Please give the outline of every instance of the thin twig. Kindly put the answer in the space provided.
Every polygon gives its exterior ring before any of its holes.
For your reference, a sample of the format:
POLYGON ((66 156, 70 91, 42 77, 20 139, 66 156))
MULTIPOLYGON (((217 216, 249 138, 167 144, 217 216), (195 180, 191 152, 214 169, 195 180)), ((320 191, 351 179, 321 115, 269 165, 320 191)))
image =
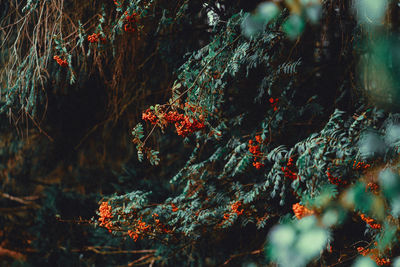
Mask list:
POLYGON ((13 258, 19 260, 25 260, 26 258, 26 256, 18 252, 3 248, 4 247, 0 247, 0 258, 5 256, 13 258))
MULTIPOLYGON (((88 246, 90 247, 85 247, 83 250, 86 251, 91 251, 96 253, 97 254, 107 255, 120 254, 135 254, 150 253, 154 253, 157 251, 154 249, 136 250, 122 250, 108 251, 102 250, 101 251, 102 247, 92 246, 88 246)), ((82 250, 75 250, 77 251, 72 251, 75 252, 81 252, 82 250)))
MULTIPOLYGON (((31 201, 33 200, 26 200, 26 197, 25 199, 17 197, 10 195, 7 193, 0 192, 0 196, 7 199, 17 202, 21 204, 28 205, 37 205, 31 201)), ((30 199, 34 199, 36 198, 32 198, 30 199)))
POLYGON ((229 264, 229 262, 235 258, 247 255, 253 255, 260 254, 264 251, 261 249, 253 251, 249 252, 246 252, 233 255, 231 255, 229 259, 224 262, 223 265, 225 265, 229 264))

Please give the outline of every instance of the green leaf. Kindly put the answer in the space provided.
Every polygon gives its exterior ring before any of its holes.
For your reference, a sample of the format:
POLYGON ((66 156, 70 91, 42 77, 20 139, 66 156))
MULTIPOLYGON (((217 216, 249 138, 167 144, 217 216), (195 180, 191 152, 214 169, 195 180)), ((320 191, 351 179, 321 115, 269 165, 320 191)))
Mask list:
POLYGON ((356 0, 355 2, 357 18, 359 22, 359 23, 376 24, 380 23, 385 13, 386 9, 388 5, 388 1, 386 0, 356 0))
POLYGON ((358 257, 353 265, 353 267, 375 267, 377 266, 375 262, 371 259, 368 257, 361 256, 359 257, 358 257))
POLYGON ((276 4, 271 2, 265 2, 263 3, 262 3, 258 6, 256 11, 265 24, 266 23, 267 23, 278 16, 280 12, 280 10, 276 4))
POLYGON ((296 14, 291 14, 288 19, 283 23, 282 28, 283 30, 287 35, 290 39, 296 39, 304 30, 305 26, 305 22, 302 17, 296 14))

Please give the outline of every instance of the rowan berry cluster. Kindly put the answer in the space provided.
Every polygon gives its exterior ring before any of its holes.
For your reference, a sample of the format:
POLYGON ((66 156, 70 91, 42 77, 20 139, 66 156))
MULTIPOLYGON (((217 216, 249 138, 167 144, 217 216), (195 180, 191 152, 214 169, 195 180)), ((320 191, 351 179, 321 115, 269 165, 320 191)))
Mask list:
POLYGON ((260 226, 264 224, 263 223, 270 218, 270 214, 267 213, 265 214, 264 215, 260 217, 256 216, 256 221, 257 221, 256 223, 257 227, 262 227, 260 226))
POLYGON ((253 140, 249 140, 249 151, 253 156, 253 166, 257 169, 259 169, 265 165, 263 164, 259 161, 262 155, 261 151, 260 150, 260 146, 263 141, 261 137, 258 134, 256 137, 255 135, 256 142, 255 144, 253 140))
POLYGON ((327 168, 326 174, 331 184, 338 185, 336 186, 346 185, 347 183, 348 182, 341 179, 338 177, 333 176, 330 172, 330 168, 327 168))
POLYGON ((152 124, 157 124, 159 120, 155 114, 149 109, 146 110, 146 111, 142 113, 142 119, 151 123, 152 124))
POLYGON ((121 7, 122 6, 122 2, 115 0, 114 0, 114 4, 118 7, 121 7))
POLYGON ((387 258, 379 257, 379 250, 376 248, 371 249, 362 247, 357 247, 357 250, 360 255, 364 256, 368 256, 373 260, 375 261, 378 266, 390 265, 391 261, 387 258))
POLYGON ((243 209, 239 210, 242 204, 240 201, 238 201, 234 203, 231 206, 231 208, 232 212, 236 213, 238 215, 242 215, 244 210, 243 209))
POLYGON ((94 34, 88 36, 88 40, 90 43, 94 43, 99 41, 99 34, 96 33, 92 33, 94 34))
POLYGON ((374 258, 371 258, 375 261, 378 266, 383 266, 392 264, 391 263, 391 262, 389 258, 385 258, 377 256, 378 255, 373 255, 372 257, 374 258))
POLYGON ((164 116, 165 120, 169 123, 176 123, 181 121, 185 119, 185 117, 184 115, 179 113, 175 111, 169 111, 169 112, 164 114, 164 116))
POLYGON ((112 207, 107 203, 109 202, 102 202, 99 208, 99 214, 100 218, 97 220, 100 222, 100 226, 104 227, 109 230, 110 233, 111 231, 112 226, 112 222, 111 219, 113 218, 112 211, 112 207))
POLYGON ((53 57, 54 61, 55 59, 57 63, 58 64, 63 67, 67 67, 68 65, 68 64, 67 60, 64 60, 60 58, 60 57, 56 55, 56 56, 53 57))
POLYGON ((104 42, 107 40, 105 38, 101 37, 102 36, 98 33, 94 33, 88 36, 88 41, 91 43, 95 43, 99 42, 100 39, 101 41, 104 42))
POLYGON ((177 212, 178 210, 178 209, 175 204, 171 203, 172 212, 177 212))
POLYGON ((239 210, 242 204, 240 201, 236 201, 235 203, 231 204, 230 209, 231 207, 231 212, 229 213, 225 213, 223 217, 223 220, 220 225, 224 224, 224 222, 229 220, 230 219, 232 214, 235 213, 238 215, 236 216, 242 215, 244 211, 243 209, 239 210))
POLYGON ((277 111, 278 109, 277 105, 279 100, 280 99, 276 98, 275 99, 271 97, 269 100, 270 104, 274 111, 277 111))
MULTIPOLYGON (((115 210, 113 212, 112 208, 108 202, 102 202, 99 208, 98 214, 100 218, 98 219, 99 223, 99 226, 106 228, 111 233, 113 230, 118 231, 124 231, 135 243, 138 239, 146 237, 150 237, 157 234, 170 234, 174 232, 165 225, 161 222, 158 214, 153 212, 152 217, 155 223, 147 223, 144 221, 142 216, 139 217, 134 208, 129 212, 119 212, 115 210), (112 220, 118 218, 118 222, 113 222, 112 220)), ((179 209, 175 205, 171 203, 172 211, 175 212, 179 209)))
POLYGON ((155 224, 155 230, 159 232, 169 234, 167 233, 172 233, 172 230, 167 229, 167 227, 163 224, 160 222, 159 215, 156 213, 155 212, 152 216, 154 220, 155 224))
POLYGON ((353 169, 358 170, 365 170, 371 166, 370 164, 366 164, 365 162, 361 162, 363 161, 358 162, 354 160, 353 165, 353 169))
POLYGON ((380 193, 379 192, 379 185, 375 183, 370 182, 370 184, 369 182, 366 186, 366 191, 369 190, 373 193, 376 194, 380 193))
POLYGON ((134 231, 130 230, 128 230, 128 234, 134 241, 135 242, 137 241, 139 237, 140 237, 144 234, 150 231, 150 225, 146 225, 146 223, 141 220, 143 219, 138 219, 136 225, 136 227, 134 231))
POLYGON ((174 123, 178 135, 185 137, 195 132, 205 128, 204 119, 202 115, 199 116, 199 119, 192 118, 187 115, 181 114, 176 111, 162 112, 157 113, 157 116, 151 109, 147 109, 142 115, 142 120, 148 121, 152 124, 160 124, 161 127, 166 126, 171 123, 174 123))
POLYGON ((301 219, 304 217, 309 216, 314 214, 314 211, 309 209, 308 209, 304 206, 299 203, 295 203, 297 204, 293 204, 292 208, 295 216, 296 216, 296 218, 300 220, 301 219))
POLYGON ((191 134, 204 128, 205 128, 204 122, 191 118, 187 116, 184 116, 184 119, 175 123, 176 130, 179 136, 185 137, 191 134))
POLYGON ((296 171, 296 167, 294 163, 294 161, 292 157, 289 158, 289 159, 286 167, 281 167, 282 172, 283 172, 285 177, 291 179, 291 180, 295 180, 299 178, 299 177, 296 171))
POLYGON ((125 12, 125 21, 124 28, 125 32, 130 32, 132 33, 136 31, 137 29, 137 24, 139 17, 139 15, 135 12, 130 15, 129 16, 127 12, 125 12))
POLYGON ((362 220, 368 224, 371 228, 376 229, 380 229, 381 227, 381 225, 377 223, 376 223, 374 219, 370 218, 363 214, 360 215, 360 216, 362 220))

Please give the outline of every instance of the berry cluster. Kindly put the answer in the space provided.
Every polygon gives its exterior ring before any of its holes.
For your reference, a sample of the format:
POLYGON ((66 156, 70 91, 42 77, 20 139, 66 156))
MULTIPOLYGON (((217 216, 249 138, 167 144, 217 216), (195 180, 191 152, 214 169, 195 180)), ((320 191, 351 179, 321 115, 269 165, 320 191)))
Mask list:
POLYGON ((370 182, 370 184, 369 182, 366 186, 366 191, 370 190, 372 193, 377 194, 379 193, 379 185, 375 183, 370 182))
MULTIPOLYGON (((229 220, 230 216, 230 213, 225 213, 223 217, 223 219, 224 221, 229 220)), ((223 224, 223 223, 224 222, 220 223, 223 224)))
POLYGON ((63 67, 67 67, 68 65, 68 64, 67 60, 63 60, 58 56, 57 55, 53 57, 54 61, 55 59, 57 63, 58 64, 63 67))
POLYGON ((96 33, 92 33, 94 34, 88 36, 88 40, 90 43, 94 43, 99 41, 99 34, 96 33))
POLYGON ((368 256, 373 260, 375 261, 378 266, 390 265, 391 261, 387 258, 379 257, 379 250, 376 248, 371 249, 362 247, 357 247, 357 250, 360 255, 364 256, 368 256))
POLYGON ((156 213, 155 212, 152 216, 154 220, 155 224, 155 225, 154 229, 159 232, 169 234, 167 233, 172 233, 172 230, 167 229, 167 227, 163 224, 160 222, 159 215, 156 213))
POLYGON ((116 0, 114 0, 114 4, 118 7, 121 7, 122 6, 122 2, 120 2, 116 0))
POLYGON ((184 115, 179 113, 175 111, 169 111, 169 112, 164 114, 164 116, 165 120, 169 123, 176 123, 181 121, 185 119, 185 117, 184 115))
POLYGON ((152 124, 157 124, 159 120, 155 114, 149 109, 146 110, 146 111, 142 113, 142 119, 151 123, 152 124))
POLYGON ((270 218, 270 214, 267 213, 265 214, 264 215, 260 217, 256 216, 256 221, 257 221, 256 223, 257 227, 260 227, 260 229, 265 222, 266 221, 270 218))
POLYGON ((178 209, 175 204, 171 203, 172 212, 177 212, 178 210, 178 209))
MULTIPOLYGON (((146 223, 141 215, 139 218, 134 208, 129 212, 119 212, 116 210, 112 210, 111 205, 107 202, 102 202, 99 208, 98 214, 100 218, 98 219, 99 223, 99 226, 105 227, 110 233, 113 231, 122 231, 126 233, 135 242, 141 238, 154 236, 156 234, 170 234, 174 232, 171 230, 167 226, 160 222, 159 214, 155 213, 151 215, 155 223, 146 223), (116 223, 112 221, 118 218, 118 222, 116 223), (134 230, 127 230, 132 228, 134 230)), ((175 205, 171 203, 173 213, 179 209, 175 205)))
POLYGON ((280 99, 276 98, 275 99, 271 97, 269 100, 270 104, 274 111, 277 111, 278 109, 277 105, 279 100, 280 99))
POLYGON ((101 41, 104 42, 107 40, 105 38, 101 37, 99 33, 94 33, 88 36, 88 41, 91 43, 95 43, 99 42, 100 39, 101 41))
POLYGON ((184 116, 184 120, 183 120, 179 122, 175 123, 175 125, 178 135, 185 137, 195 132, 205 128, 204 119, 200 120, 201 121, 188 117, 189 116, 184 116))
POLYGON ((239 210, 240 206, 241 208, 242 203, 239 201, 236 202, 231 205, 231 208, 232 212, 236 213, 238 215, 242 215, 244 210, 243 209, 239 210))
POLYGON ((112 207, 107 203, 109 202, 102 202, 99 208, 99 214, 100 218, 97 220, 100 222, 100 226, 107 228, 109 231, 110 232, 111 232, 112 222, 111 220, 113 217, 111 210, 112 212, 112 207))
POLYGON ((366 216, 363 214, 360 215, 360 216, 362 220, 368 224, 371 228, 376 229, 380 229, 381 227, 381 225, 375 222, 375 220, 366 216))
POLYGON ((260 150, 260 144, 261 144, 263 140, 262 139, 259 135, 255 136, 255 137, 257 144, 254 143, 253 140, 249 140, 249 151, 253 156, 253 166, 257 169, 259 169, 265 165, 263 164, 259 161, 262 155, 261 151, 260 150))
POLYGON ((176 130, 179 136, 185 137, 189 135, 194 132, 198 131, 204 128, 205 128, 204 122, 196 120, 187 116, 184 116, 184 119, 180 121, 175 123, 176 130))
POLYGON ((137 29, 137 24, 139 17, 139 16, 135 11, 132 15, 128 15, 127 11, 126 13, 125 11, 125 21, 124 28, 125 32, 130 32, 132 33, 136 31, 137 29))
POLYGON ((195 132, 205 128, 204 119, 201 114, 198 119, 193 118, 186 115, 181 114, 176 111, 162 112, 156 115, 151 109, 147 109, 142 115, 142 120, 148 121, 152 124, 160 124, 162 127, 174 122, 174 124, 178 135, 185 137, 195 132))
POLYGON ((222 225, 227 221, 230 219, 232 214, 235 213, 238 215, 236 216, 242 215, 244 211, 243 209, 239 210, 241 207, 242 203, 239 201, 234 202, 236 203, 231 204, 230 209, 231 207, 231 212, 229 213, 225 213, 223 217, 223 221, 219 224, 222 225))
POLYGON ((285 177, 291 179, 291 180, 295 180, 299 178, 300 178, 295 170, 296 170, 296 167, 293 161, 293 159, 291 156, 289 159, 286 167, 281 167, 282 172, 283 172, 285 177))
POLYGON ((150 231, 150 225, 146 225, 146 223, 141 220, 143 219, 138 219, 137 221, 137 225, 134 231, 130 230, 128 230, 128 234, 134 241, 135 242, 137 241, 139 237, 149 231, 150 231))
POLYGON ((333 176, 330 172, 330 168, 327 168, 326 174, 331 184, 333 184, 338 186, 342 185, 346 185, 347 183, 348 182, 341 179, 338 177, 333 176))
POLYGON ((365 170, 371 166, 370 164, 366 164, 366 163, 361 161, 359 162, 358 162, 354 160, 353 165, 353 169, 356 170, 365 170))
POLYGON ((293 204, 292 208, 295 216, 296 216, 296 218, 300 220, 301 219, 304 217, 309 216, 314 214, 314 211, 309 209, 308 209, 304 206, 299 203, 295 203, 297 204, 293 204))

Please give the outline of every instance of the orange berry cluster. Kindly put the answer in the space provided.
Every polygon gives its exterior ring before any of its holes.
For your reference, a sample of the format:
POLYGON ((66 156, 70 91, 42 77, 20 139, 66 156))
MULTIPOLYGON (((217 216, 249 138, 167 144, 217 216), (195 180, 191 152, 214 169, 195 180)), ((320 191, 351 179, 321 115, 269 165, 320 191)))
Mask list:
POLYGON ((182 120, 180 121, 175 123, 176 130, 179 136, 185 137, 189 135, 194 132, 198 131, 204 128, 205 128, 204 122, 203 121, 199 121, 195 119, 191 118, 187 116, 184 116, 184 120, 182 120))
POLYGON ((230 216, 230 213, 225 213, 223 217, 223 219, 224 221, 229 220, 230 216))
POLYGON ((120 3, 119 1, 115 0, 114 0, 114 4, 118 7, 121 7, 122 6, 122 2, 120 3))
POLYGON ((255 137, 257 144, 254 143, 253 140, 249 140, 249 151, 253 156, 253 166, 257 169, 259 169, 265 165, 258 161, 261 158, 262 154, 260 150, 260 144, 261 144, 263 140, 262 139, 259 135, 255 136, 255 137))
POLYGON ((223 217, 223 221, 220 224, 220 225, 225 224, 223 223, 231 218, 231 214, 236 213, 238 216, 243 214, 244 210, 243 209, 239 210, 242 204, 240 201, 236 201, 235 203, 231 204, 231 208, 230 206, 232 212, 228 213, 225 213, 223 217))
POLYGON ((59 65, 63 67, 67 67, 68 65, 68 64, 67 60, 63 60, 58 56, 57 55, 53 57, 54 61, 55 59, 56 61, 59 65))
POLYGON ((185 103, 185 107, 190 109, 193 113, 202 113, 198 117, 199 120, 190 117, 185 115, 183 118, 178 115, 175 115, 171 120, 172 123, 174 118, 175 121, 175 125, 178 135, 185 137, 192 133, 200 130, 204 128, 205 128, 203 113, 203 109, 200 107, 194 106, 188 103, 185 103))
POLYGON ((104 42, 106 41, 106 39, 102 37, 101 38, 99 33, 94 33, 88 36, 88 41, 91 43, 95 43, 99 41, 100 40, 104 42))
POLYGON ((357 247, 357 250, 359 254, 364 256, 368 256, 373 260, 375 261, 378 266, 390 265, 391 261, 387 258, 379 257, 379 250, 375 248, 374 249, 370 249, 362 247, 357 247))
POLYGON ((261 217, 256 216, 256 221, 257 219, 256 225, 259 226, 265 221, 269 219, 270 218, 270 214, 267 213, 265 214, 261 217))
POLYGON ((166 113, 162 113, 157 116, 148 108, 142 115, 142 120, 148 121, 152 124, 156 124, 159 123, 163 125, 167 125, 170 123, 174 123, 178 135, 185 137, 195 132, 205 128, 204 120, 202 116, 199 116, 199 120, 190 117, 186 115, 181 114, 176 111, 170 111, 166 113))
POLYGON ((360 215, 360 216, 362 220, 366 222, 371 228, 376 229, 380 229, 381 227, 381 225, 377 223, 375 223, 375 220, 366 216, 363 214, 360 215))
POLYGON ((242 215, 244 210, 243 209, 239 210, 240 206, 241 208, 242 203, 239 201, 236 202, 231 205, 231 208, 232 212, 236 213, 238 215, 242 215))
POLYGON ((128 230, 128 235, 136 242, 141 235, 149 231, 150 229, 150 225, 145 225, 147 224, 140 219, 138 219, 137 224, 137 226, 135 230, 134 231, 130 230, 128 230))
POLYGON ((374 256, 373 260, 375 261, 378 266, 390 265, 391 263, 390 259, 386 258, 381 258, 377 256, 374 256))
POLYGON ((364 170, 370 167, 371 165, 361 161, 360 162, 356 162, 354 159, 353 165, 353 169, 358 170, 364 170))
POLYGON ((125 11, 126 18, 125 16, 125 21, 124 28, 125 32, 132 32, 132 33, 136 31, 137 27, 137 22, 139 17, 137 13, 135 11, 132 15, 128 15, 127 11, 126 13, 125 11))
POLYGON ((271 97, 269 100, 271 107, 273 107, 273 110, 275 111, 279 110, 278 109, 277 105, 279 100, 280 99, 276 98, 275 99, 271 97))
POLYGON ((176 111, 168 111, 170 112, 160 114, 160 119, 149 109, 146 110, 146 111, 142 113, 142 119, 148 121, 152 124, 156 124, 160 122, 164 125, 166 125, 170 123, 175 123, 185 120, 185 115, 181 114, 176 111))
POLYGON ((379 192, 379 185, 375 183, 370 182, 370 184, 369 182, 366 186, 366 191, 369 190, 373 193, 376 194, 380 193, 379 192))
POLYGON ((94 43, 99 41, 99 34, 96 33, 92 33, 94 34, 88 36, 88 40, 90 43, 94 43))
POLYGON ((370 249, 369 249, 362 247, 357 247, 357 251, 358 251, 360 255, 365 256, 369 253, 370 249))
POLYGON ((293 161, 293 159, 291 156, 289 159, 286 167, 281 167, 281 169, 283 172, 285 177, 291 179, 291 180, 295 180, 299 178, 300 177, 296 174, 298 173, 294 171, 296 167, 293 161))
POLYGON ((159 224, 160 222, 159 218, 158 220, 159 215, 157 213, 153 213, 155 214, 152 214, 152 216, 156 224, 159 224))
POLYGON ((176 206, 175 204, 171 203, 172 212, 177 212, 179 210, 176 206))
POLYGON ((309 216, 315 213, 313 212, 315 211, 308 209, 304 206, 299 203, 295 203, 297 204, 293 204, 292 208, 295 216, 296 216, 296 218, 300 220, 301 219, 304 217, 309 216))
POLYGON ((181 114, 176 111, 169 111, 169 112, 164 114, 164 116, 165 120, 169 123, 176 123, 185 119, 183 114, 181 114))
POLYGON ((99 208, 99 214, 100 218, 97 220, 100 222, 100 226, 102 226, 106 228, 111 232, 112 223, 111 220, 113 217, 112 212, 111 214, 112 208, 108 203, 109 202, 102 202, 99 208))
POLYGON ((338 177, 334 177, 330 172, 330 168, 328 168, 326 172, 328 178, 330 182, 330 183, 338 186, 342 185, 346 185, 347 183, 347 181, 344 181, 338 177))
POLYGON ((149 109, 146 110, 146 111, 142 113, 142 119, 146 121, 148 121, 152 124, 157 124, 159 120, 158 119, 156 115, 152 113, 153 112, 149 109))
POLYGON ((156 225, 155 224, 155 228, 162 232, 163 233, 170 233, 173 231, 168 229, 167 229, 165 225, 161 223, 159 219, 158 220, 159 216, 157 213, 154 213, 152 216, 154 220, 156 225))

